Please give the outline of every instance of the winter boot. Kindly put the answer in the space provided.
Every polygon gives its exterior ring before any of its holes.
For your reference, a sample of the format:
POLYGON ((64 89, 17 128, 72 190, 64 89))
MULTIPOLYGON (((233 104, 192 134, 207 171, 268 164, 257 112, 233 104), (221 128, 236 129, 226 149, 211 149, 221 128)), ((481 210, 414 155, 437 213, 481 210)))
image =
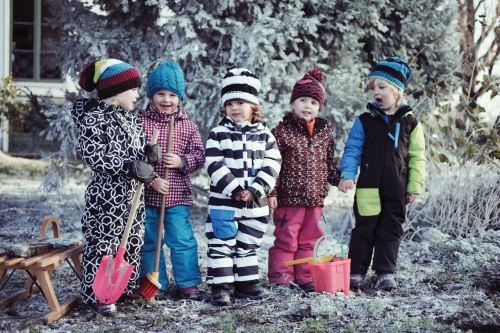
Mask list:
POLYGON ((211 286, 211 289, 212 293, 211 300, 212 304, 218 306, 226 306, 230 305, 232 301, 231 298, 231 285, 229 284, 215 284, 211 286))
POLYGON ((116 305, 114 304, 109 304, 95 303, 93 304, 89 304, 89 307, 97 314, 104 316, 112 316, 116 314, 117 310, 116 305))
POLYGON ((202 301, 204 298, 204 293, 196 286, 192 286, 194 287, 180 288, 179 289, 179 297, 183 299, 199 301, 202 301))
POLYGON ((300 284, 299 283, 299 288, 305 292, 307 293, 315 291, 313 283, 309 282, 310 283, 300 284))
POLYGON ((363 283, 364 279, 364 275, 362 274, 351 274, 350 277, 350 289, 355 291, 360 289, 363 283))
POLYGON ((381 289, 386 291, 390 291, 396 288, 397 286, 396 282, 394 278, 394 274, 390 273, 377 273, 376 282, 376 286, 381 289))
POLYGON ((264 291, 260 284, 258 280, 254 280, 254 281, 235 282, 235 290, 234 295, 236 298, 255 299, 259 299, 261 298, 264 291))

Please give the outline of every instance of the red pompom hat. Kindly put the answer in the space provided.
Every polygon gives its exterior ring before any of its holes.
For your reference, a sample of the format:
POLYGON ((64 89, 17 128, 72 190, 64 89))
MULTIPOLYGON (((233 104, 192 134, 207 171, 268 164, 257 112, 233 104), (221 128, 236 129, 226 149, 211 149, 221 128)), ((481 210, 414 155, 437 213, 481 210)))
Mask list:
POLYGON ((324 105, 325 95, 325 89, 322 82, 324 77, 321 71, 317 68, 312 68, 307 74, 294 85, 291 96, 290 103, 292 103, 297 99, 303 97, 309 97, 317 100, 322 107, 324 105))

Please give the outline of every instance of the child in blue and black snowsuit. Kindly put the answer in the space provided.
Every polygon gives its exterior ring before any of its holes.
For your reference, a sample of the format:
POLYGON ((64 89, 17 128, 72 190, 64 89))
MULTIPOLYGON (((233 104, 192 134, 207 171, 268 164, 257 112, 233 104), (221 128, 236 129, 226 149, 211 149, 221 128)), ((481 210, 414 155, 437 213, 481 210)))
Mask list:
POLYGON ((345 192, 354 186, 354 182, 359 166, 360 172, 356 187, 354 209, 356 225, 352 232, 349 248, 349 256, 351 260, 351 289, 359 289, 362 284, 373 257, 372 269, 376 272, 377 286, 385 290, 391 290, 397 286, 394 278, 400 242, 404 233, 403 226, 405 218, 405 204, 414 202, 417 195, 422 193, 424 181, 425 159, 424 155, 425 145, 422 126, 413 115, 411 107, 402 102, 403 91, 411 75, 411 70, 405 62, 396 56, 377 63, 369 75, 368 88, 373 99, 367 106, 365 112, 356 119, 349 134, 340 167, 341 171, 341 181, 338 189, 345 192))

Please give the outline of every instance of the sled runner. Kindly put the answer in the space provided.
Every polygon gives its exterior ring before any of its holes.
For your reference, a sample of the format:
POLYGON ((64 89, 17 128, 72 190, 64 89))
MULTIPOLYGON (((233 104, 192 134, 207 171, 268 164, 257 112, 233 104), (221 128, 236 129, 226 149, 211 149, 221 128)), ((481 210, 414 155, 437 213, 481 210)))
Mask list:
MULTIPOLYGON (((18 257, 4 253, 0 255, 0 291, 4 288, 12 275, 17 270, 23 270, 27 273, 28 277, 23 289, 0 300, 0 307, 5 306, 10 306, 16 302, 31 297, 32 294, 40 291, 46 300, 51 310, 51 311, 41 318, 45 324, 50 324, 69 312, 74 307, 78 304, 80 299, 79 295, 70 299, 63 304, 59 304, 54 288, 51 281, 51 274, 60 265, 62 261, 66 261, 79 279, 81 276, 81 255, 83 248, 82 244, 73 244, 60 247, 49 246, 48 243, 43 245, 43 242, 39 241, 34 244, 37 249, 35 255, 31 257, 18 257)), ((54 238, 60 238, 60 225, 57 218, 53 216, 49 216, 44 219, 40 230, 39 239, 41 240, 45 239, 48 227, 52 226, 54 238)))

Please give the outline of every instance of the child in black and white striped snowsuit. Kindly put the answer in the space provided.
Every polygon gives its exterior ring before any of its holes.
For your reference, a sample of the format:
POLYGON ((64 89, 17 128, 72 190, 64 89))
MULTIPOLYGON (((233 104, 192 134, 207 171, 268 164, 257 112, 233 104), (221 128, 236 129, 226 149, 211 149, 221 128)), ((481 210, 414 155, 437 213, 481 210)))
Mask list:
POLYGON ((221 95, 224 108, 221 112, 224 116, 210 132, 206 146, 206 167, 211 180, 210 184, 209 215, 206 225, 206 234, 208 239, 207 282, 212 287, 212 303, 216 305, 228 305, 231 301, 231 294, 234 283, 234 296, 242 298, 260 298, 262 291, 259 282, 258 258, 256 252, 260 245, 268 224, 269 210, 265 199, 273 188, 280 171, 281 157, 274 137, 268 128, 261 121, 261 110, 257 96, 260 85, 258 78, 248 70, 240 67, 229 71, 224 78, 221 95))

